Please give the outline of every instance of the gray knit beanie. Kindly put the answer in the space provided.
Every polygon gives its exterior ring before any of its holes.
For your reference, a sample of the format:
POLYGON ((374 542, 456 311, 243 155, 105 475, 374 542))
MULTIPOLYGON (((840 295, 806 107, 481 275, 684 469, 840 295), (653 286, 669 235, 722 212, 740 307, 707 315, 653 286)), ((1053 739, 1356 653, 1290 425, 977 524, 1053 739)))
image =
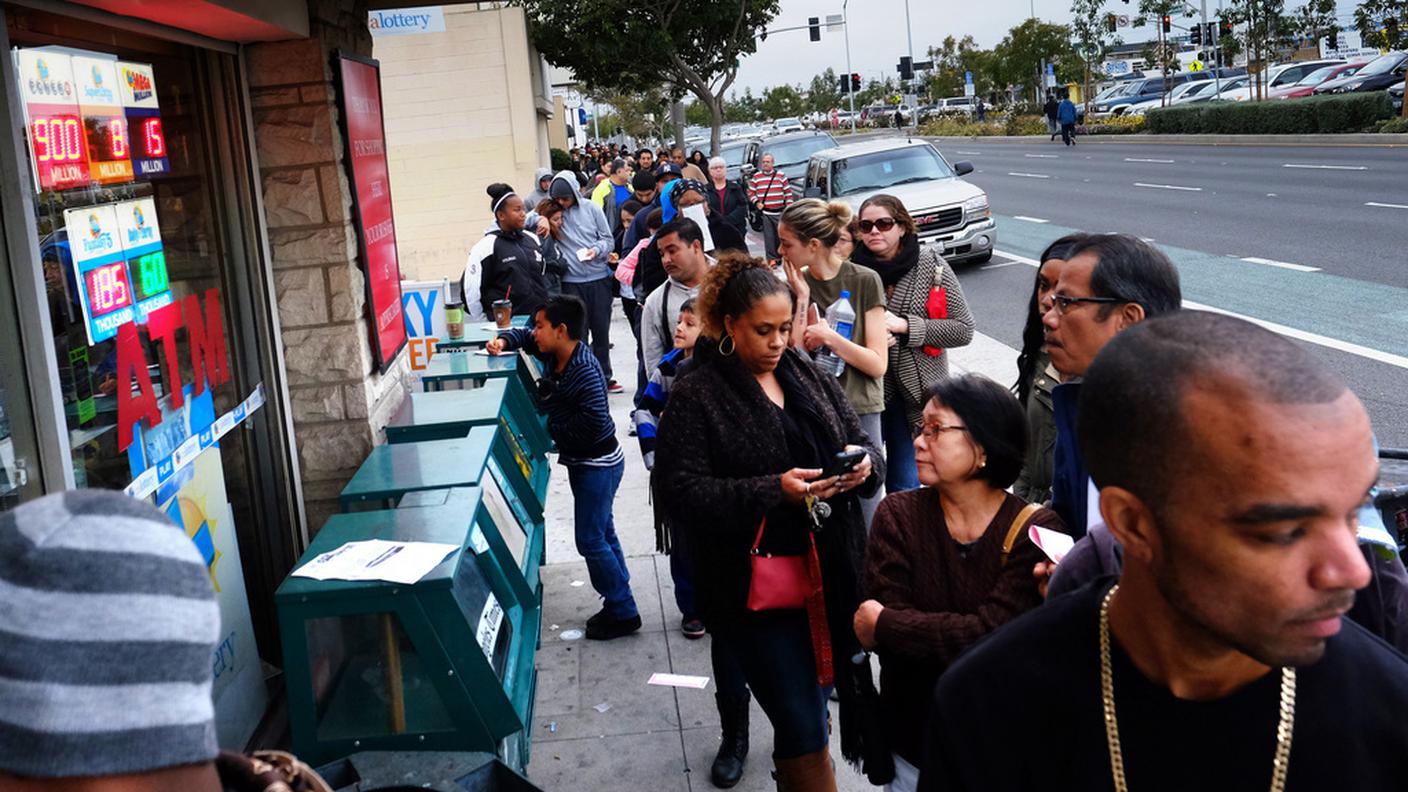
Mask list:
POLYGON ((217 753, 212 696, 212 656, 221 627, 210 575, 200 553, 184 532, 151 505, 112 491, 84 490, 53 494, 0 514, 0 769, 15 775, 48 778, 136 773, 212 760, 217 753))

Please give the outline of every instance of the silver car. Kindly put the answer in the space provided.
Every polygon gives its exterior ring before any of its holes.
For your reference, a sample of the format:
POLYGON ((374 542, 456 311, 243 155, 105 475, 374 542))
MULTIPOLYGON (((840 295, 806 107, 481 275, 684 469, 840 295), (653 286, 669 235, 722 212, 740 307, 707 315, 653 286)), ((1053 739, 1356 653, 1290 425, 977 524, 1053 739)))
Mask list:
POLYGON ((920 243, 934 245, 949 262, 985 262, 992 257, 997 237, 986 192, 960 178, 974 169, 967 161, 950 165, 931 144, 918 140, 886 138, 818 151, 811 156, 806 173, 804 196, 844 200, 857 210, 868 197, 881 193, 893 195, 905 205, 917 225, 920 243))

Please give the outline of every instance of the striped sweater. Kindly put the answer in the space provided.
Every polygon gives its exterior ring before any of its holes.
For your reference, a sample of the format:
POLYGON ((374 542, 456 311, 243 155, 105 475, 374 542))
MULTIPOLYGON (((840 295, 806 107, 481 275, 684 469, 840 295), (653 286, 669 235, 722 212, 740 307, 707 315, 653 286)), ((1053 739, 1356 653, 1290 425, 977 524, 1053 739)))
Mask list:
POLYGON ((762 211, 769 213, 779 213, 794 200, 790 182, 781 170, 775 169, 769 172, 757 171, 748 181, 748 197, 751 204, 761 204, 762 211))
POLYGON ((928 345, 948 349, 969 345, 973 337, 975 323, 953 268, 945 264, 940 278, 947 297, 947 319, 928 319, 926 305, 941 258, 932 247, 926 246, 921 249, 916 265, 888 290, 886 310, 908 321, 909 331, 898 336, 898 343, 889 348, 889 362, 884 383, 886 404, 901 398, 912 427, 922 424, 923 396, 929 386, 948 377, 948 354, 932 357, 923 352, 922 347, 928 345))
POLYGON ((586 344, 578 342, 565 368, 560 372, 554 371, 557 361, 539 350, 529 328, 515 328, 500 334, 506 349, 522 348, 545 362, 548 374, 543 377, 544 388, 540 383, 539 406, 548 416, 548 430, 558 448, 560 463, 569 466, 579 465, 601 467, 610 466, 624 461, 624 453, 615 435, 615 425, 609 410, 606 380, 600 365, 586 344))

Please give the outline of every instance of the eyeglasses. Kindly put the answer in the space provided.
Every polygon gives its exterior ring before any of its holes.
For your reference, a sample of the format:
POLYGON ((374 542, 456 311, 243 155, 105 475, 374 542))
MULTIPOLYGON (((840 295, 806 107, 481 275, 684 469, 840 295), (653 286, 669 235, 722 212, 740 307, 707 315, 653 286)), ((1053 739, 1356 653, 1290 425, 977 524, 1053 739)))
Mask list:
POLYGON ((931 424, 926 424, 921 429, 920 433, 927 442, 934 442, 942 434, 947 431, 968 431, 967 426, 957 425, 931 424))
POLYGON ((1049 296, 1059 315, 1066 315, 1074 305, 1085 303, 1100 304, 1118 304, 1131 302, 1122 298, 1108 297, 1073 297, 1062 294, 1056 293, 1049 296))
POLYGON ((893 218, 885 217, 874 221, 868 220, 863 220, 858 223, 859 227, 862 233, 869 233, 873 230, 878 230, 883 233, 890 231, 897 225, 897 221, 893 218))

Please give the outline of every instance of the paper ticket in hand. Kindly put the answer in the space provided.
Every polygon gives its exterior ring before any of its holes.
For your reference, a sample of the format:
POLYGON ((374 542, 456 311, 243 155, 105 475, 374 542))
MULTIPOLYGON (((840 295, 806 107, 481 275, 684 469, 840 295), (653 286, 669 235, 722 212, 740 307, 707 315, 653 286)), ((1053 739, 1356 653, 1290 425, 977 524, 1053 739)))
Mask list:
POLYGON ((578 260, 584 262, 593 258, 595 253, 595 248, 582 248, 577 251, 578 260))
POLYGON ((1029 535, 1033 543, 1037 545, 1051 561, 1059 564, 1064 557, 1073 547, 1075 540, 1067 534, 1033 525, 1029 530, 1029 535))

